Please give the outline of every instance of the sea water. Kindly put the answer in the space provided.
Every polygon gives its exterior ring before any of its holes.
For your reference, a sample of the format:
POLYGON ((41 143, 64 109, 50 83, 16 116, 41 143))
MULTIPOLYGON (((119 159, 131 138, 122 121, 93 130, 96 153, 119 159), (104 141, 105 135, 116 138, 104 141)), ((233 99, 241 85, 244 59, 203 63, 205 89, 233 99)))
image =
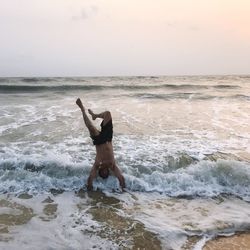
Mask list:
MULTIPOLYGON (((132 249, 201 249, 207 240, 219 235, 230 235, 239 231, 248 231, 250 227, 250 76, 191 76, 165 77, 40 78, 0 78, 0 234, 0 248, 15 249, 20 246, 24 249, 132 249), (117 164, 125 176, 127 193, 120 193, 118 180, 112 176, 105 180, 98 178, 94 181, 94 193, 86 191, 85 185, 95 157, 95 148, 83 121, 81 113, 75 102, 79 96, 85 107, 97 112, 111 110, 114 128, 113 146, 117 164)), ((97 119, 93 123, 98 129, 101 121, 97 119)))

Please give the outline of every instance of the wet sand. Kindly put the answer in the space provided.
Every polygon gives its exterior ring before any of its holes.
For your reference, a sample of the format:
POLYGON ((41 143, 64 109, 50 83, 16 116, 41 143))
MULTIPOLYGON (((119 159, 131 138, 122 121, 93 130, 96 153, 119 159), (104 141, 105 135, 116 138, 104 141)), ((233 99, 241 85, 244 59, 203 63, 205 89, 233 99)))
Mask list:
POLYGON ((240 233, 242 234, 238 234, 228 237, 218 237, 212 240, 207 242, 205 246, 204 245, 203 250, 249 250, 250 248, 250 233, 240 233))
MULTIPOLYGON (((222 214, 218 211, 224 211, 226 206, 235 216, 239 216, 232 207, 234 203, 224 200, 212 199, 208 200, 200 199, 193 200, 172 198, 156 199, 148 194, 125 193, 121 195, 116 193, 90 192, 81 191, 76 193, 72 192, 59 192, 51 189, 51 193, 32 195, 27 194, 15 195, 6 194, 0 196, 0 249, 65 249, 80 250, 89 249, 146 249, 150 250, 173 249, 190 250, 194 249, 211 250, 250 250, 250 233, 243 233, 228 237, 217 237, 207 242, 203 248, 203 236, 199 233, 210 231, 210 225, 206 220, 209 216, 215 220, 213 224, 218 223, 217 228, 223 230, 231 226, 225 222, 216 220, 216 214, 222 214), (157 233, 157 229, 163 230, 166 234, 157 233), (202 223, 204 223, 204 229, 202 230, 202 223), (194 211, 192 217, 190 211, 194 211), (183 218, 179 222, 178 218, 183 218), (202 222, 199 226, 198 221, 202 222)), ((235 200, 241 207, 240 215, 246 213, 244 219, 247 215, 248 205, 239 200, 235 200)))
POLYGON ((17 196, 1 195, 0 202, 0 249, 72 249, 76 250, 81 249, 146 249, 157 250, 162 248, 160 241, 155 234, 146 229, 142 223, 126 216, 120 213, 122 206, 119 199, 108 197, 104 194, 100 192, 90 192, 68 193, 58 193, 34 196, 24 194, 17 196))

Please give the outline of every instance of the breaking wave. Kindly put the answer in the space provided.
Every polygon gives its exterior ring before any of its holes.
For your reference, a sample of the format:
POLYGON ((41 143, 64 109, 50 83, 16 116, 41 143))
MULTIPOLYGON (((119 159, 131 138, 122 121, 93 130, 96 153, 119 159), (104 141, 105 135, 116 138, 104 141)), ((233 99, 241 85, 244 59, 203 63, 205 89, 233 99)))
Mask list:
MULTIPOLYGON (((121 167, 125 177, 127 189, 131 191, 146 192, 157 192, 168 196, 179 197, 187 196, 190 197, 213 197, 221 195, 232 195, 237 196, 245 200, 250 201, 250 163, 231 160, 225 160, 219 159, 215 161, 203 160, 197 161, 190 158, 182 159, 180 158, 176 160, 170 159, 165 163, 165 166, 148 169, 144 164, 131 166, 121 162, 121 167)), ((79 163, 69 162, 65 163, 59 159, 46 159, 46 157, 38 160, 33 158, 17 159, 9 159, 1 160, 0 165, 0 193, 12 192, 15 193, 29 192, 33 193, 48 192, 51 190, 59 190, 68 191, 84 189, 90 169, 90 165, 85 162, 79 163)), ((103 181, 99 176, 94 183, 94 187, 103 190, 115 190, 119 188, 118 180, 113 176, 103 181)))
POLYGON ((190 90, 195 90, 214 89, 212 88, 219 89, 235 89, 240 87, 236 85, 218 85, 214 86, 210 85, 186 84, 168 84, 164 83, 158 84, 155 83, 151 84, 150 82, 145 84, 136 83, 124 84, 112 84, 105 82, 102 84, 91 84, 84 82, 84 80, 79 81, 79 84, 63 84, 57 83, 58 78, 53 81, 51 79, 43 80, 42 84, 36 79, 31 78, 25 80, 24 84, 18 84, 5 82, 0 85, 0 93, 7 93, 30 92, 61 91, 92 91, 109 89, 134 90, 151 90, 158 89, 181 90, 185 91, 190 90), (51 81, 53 83, 47 84, 43 84, 51 81))

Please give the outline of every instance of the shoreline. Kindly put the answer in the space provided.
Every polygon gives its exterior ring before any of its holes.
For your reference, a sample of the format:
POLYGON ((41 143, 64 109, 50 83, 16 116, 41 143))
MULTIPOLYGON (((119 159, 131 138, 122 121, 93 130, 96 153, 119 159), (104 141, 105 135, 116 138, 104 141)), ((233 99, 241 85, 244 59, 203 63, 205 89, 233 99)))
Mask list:
POLYGON ((122 196, 115 194, 109 194, 101 192, 89 192, 81 191, 77 192, 57 192, 34 195, 34 196, 27 193, 16 195, 0 195, 0 246, 16 250, 18 245, 25 249, 30 249, 26 244, 32 240, 33 247, 37 247, 45 239, 56 247, 63 247, 65 245, 74 249, 104 249, 103 246, 108 248, 117 249, 120 247, 136 249, 153 249, 212 250, 249 250, 250 242, 250 231, 237 232, 231 236, 217 236, 207 241, 202 235, 185 236, 180 230, 195 231, 198 226, 193 219, 201 214, 200 220, 209 215, 208 211, 204 210, 204 201, 206 207, 210 207, 211 211, 215 209, 214 205, 220 206, 222 203, 218 204, 207 200, 196 200, 175 199, 171 198, 161 199, 145 194, 137 194, 133 195, 126 193, 122 196), (185 221, 188 208, 192 208, 198 212, 185 221), (167 234, 157 232, 157 228, 163 225, 165 225, 167 234), (183 217, 181 223, 177 229, 176 218, 183 217), (152 212, 159 215, 152 220, 152 212), (149 205, 149 198, 153 199, 149 205), (166 219, 166 211, 168 215, 166 219), (191 219, 192 223, 188 223, 191 219))

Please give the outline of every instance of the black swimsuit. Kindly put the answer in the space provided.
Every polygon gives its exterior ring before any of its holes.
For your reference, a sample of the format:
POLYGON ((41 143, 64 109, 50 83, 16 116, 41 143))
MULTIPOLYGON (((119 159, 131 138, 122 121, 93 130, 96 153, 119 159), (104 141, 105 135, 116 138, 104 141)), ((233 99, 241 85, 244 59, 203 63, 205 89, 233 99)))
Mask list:
POLYGON ((102 120, 101 127, 101 131, 99 135, 95 136, 91 136, 94 145, 99 145, 103 144, 107 142, 111 142, 112 141, 113 133, 113 129, 112 120, 109 120, 104 126, 102 120))

